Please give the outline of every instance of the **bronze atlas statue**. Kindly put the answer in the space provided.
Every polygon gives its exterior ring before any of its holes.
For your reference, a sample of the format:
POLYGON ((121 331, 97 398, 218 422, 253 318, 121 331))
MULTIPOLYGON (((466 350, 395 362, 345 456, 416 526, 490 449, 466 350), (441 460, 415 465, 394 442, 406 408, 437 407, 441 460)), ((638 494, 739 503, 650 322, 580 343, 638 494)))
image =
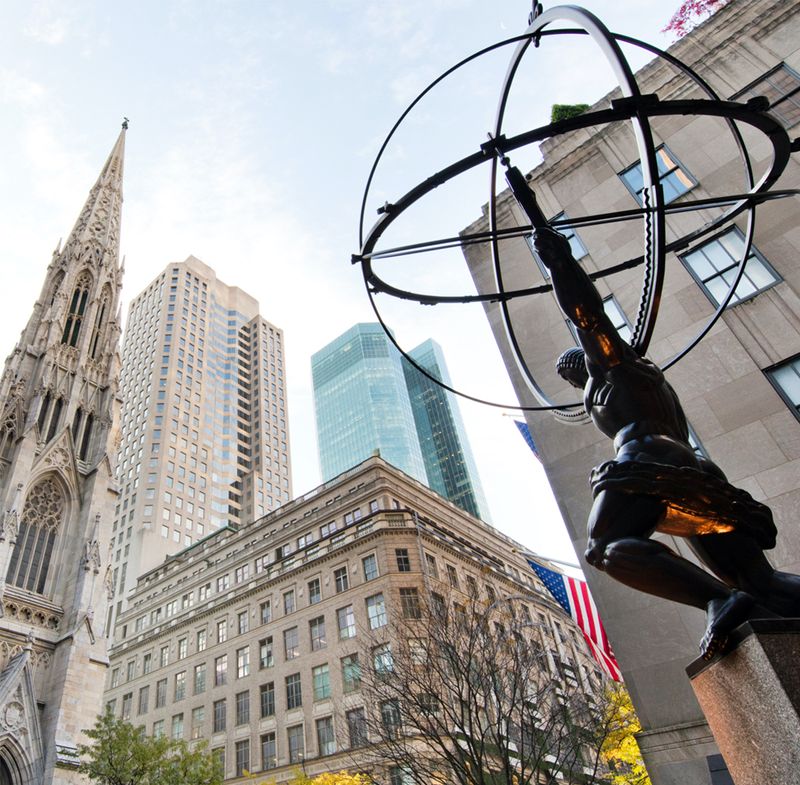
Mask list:
POLYGON ((677 396, 659 367, 638 355, 620 336, 606 314, 598 290, 573 257, 567 238, 550 228, 540 228, 535 234, 535 247, 551 274, 555 296, 564 314, 575 327, 581 348, 567 349, 556 362, 559 375, 583 392, 584 405, 596 428, 613 440, 616 457, 592 470, 591 483, 594 499, 589 521, 588 562, 619 581, 641 591, 706 610, 707 625, 700 649, 706 660, 723 648, 729 632, 750 617, 800 616, 800 577, 774 570, 762 552, 775 546, 776 531, 769 508, 753 499, 748 492, 730 486, 719 466, 696 454, 690 444, 687 421, 677 396), (714 574, 710 574, 650 537, 656 530, 687 538, 695 553, 714 574))
MULTIPOLYGON (((708 620, 700 651, 706 659, 723 650, 731 630, 749 618, 800 617, 800 577, 774 570, 763 553, 775 545, 776 530, 771 511, 744 491, 731 486, 718 466, 693 452, 683 408, 663 372, 694 348, 722 316, 742 276, 753 236, 756 204, 797 195, 797 191, 773 189, 800 142, 790 140, 784 128, 769 112, 766 98, 740 102, 723 100, 698 74, 667 52, 627 36, 611 33, 593 14, 571 5, 543 11, 536 3, 526 32, 466 57, 423 90, 395 124, 381 148, 370 173, 361 206, 360 251, 352 260, 360 264, 371 302, 390 339, 403 352, 384 323, 374 297, 379 293, 427 305, 480 302, 496 304, 520 376, 540 405, 519 407, 527 411, 555 411, 564 417, 581 404, 552 402, 534 378, 520 347, 508 306, 513 299, 539 295, 552 289, 563 313, 573 323, 581 346, 566 351, 557 362, 558 374, 583 391, 583 406, 596 427, 614 442, 615 458, 593 469, 591 482, 594 499, 589 521, 588 563, 635 589, 706 610, 708 620), (474 59, 507 44, 516 46, 501 91, 495 123, 487 141, 467 156, 446 166, 394 201, 383 204, 374 227, 365 232, 365 208, 375 172, 391 139, 406 116, 440 81, 474 59), (508 155, 547 138, 617 122, 630 122, 638 150, 642 178, 641 209, 546 220, 523 174, 509 163, 508 155), (524 53, 537 50, 541 41, 588 34, 619 79, 619 95, 605 108, 600 107, 507 137, 505 117, 512 84, 524 53), (724 120, 742 160, 746 192, 681 203, 682 211, 714 208, 716 217, 668 242, 665 217, 670 210, 661 186, 651 119, 686 115, 724 120), (728 292, 701 331, 660 368, 645 358, 660 305, 667 254, 711 235, 749 213, 742 254, 728 292), (407 210, 444 183, 483 164, 490 168, 489 231, 378 249, 381 236, 407 210), (443 296, 411 291, 386 282, 375 268, 380 261, 472 243, 490 244, 495 290, 443 296), (589 275, 575 262, 566 239, 556 229, 633 220, 642 222, 645 253, 589 275), (642 265, 642 294, 629 344, 623 340, 606 315, 593 280, 642 265), (621 43, 638 47, 668 63, 695 85, 693 97, 668 100, 641 91, 620 47, 621 43), (551 282, 516 290, 506 288, 498 241, 532 233, 540 259, 550 270, 551 282), (497 185, 502 165, 508 186, 530 223, 509 229, 498 226, 497 185), (762 135, 773 153, 758 182, 739 125, 762 135), (650 537, 658 531, 686 538, 708 572, 650 537)), ((424 375, 457 394, 461 393, 434 377, 404 352, 406 359, 424 375)))

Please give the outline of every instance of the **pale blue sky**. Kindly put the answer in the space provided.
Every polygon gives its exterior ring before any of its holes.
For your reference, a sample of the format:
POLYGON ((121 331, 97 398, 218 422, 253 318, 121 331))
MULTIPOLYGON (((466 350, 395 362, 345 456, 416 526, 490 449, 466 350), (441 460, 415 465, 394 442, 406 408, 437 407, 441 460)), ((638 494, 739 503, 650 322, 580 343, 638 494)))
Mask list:
MULTIPOLYGON (((285 330, 295 493, 307 492, 319 482, 310 387, 309 355, 354 323, 373 319, 358 268, 350 266, 350 254, 358 250, 358 210, 369 167, 387 131, 412 97, 443 70, 475 50, 524 31, 531 3, 520 0, 405 0, 396 4, 352 0, 266 1, 22 2, 0 0, 0 147, 0 250, 4 272, 0 298, 0 352, 10 352, 37 296, 53 247, 68 233, 126 115, 130 118, 126 159, 122 252, 127 255, 124 306, 167 264, 194 255, 215 268, 224 282, 242 287, 259 299, 263 315, 285 330)), ((376 179, 370 213, 448 163, 477 149, 491 126, 502 77, 510 54, 509 48, 462 71, 419 107, 403 128, 376 179)), ((527 546, 553 556, 570 558, 570 547, 540 468, 508 419, 498 410, 462 403, 462 411, 496 526, 527 546)), ((407 348, 430 336, 442 343, 455 385, 502 402, 514 399, 480 309, 444 312, 409 306, 388 310, 395 333, 407 348)), ((516 131, 546 123, 551 103, 593 102, 614 86, 599 54, 545 41, 515 88, 510 119, 516 131)), ((414 239, 453 234, 478 217, 487 192, 482 171, 435 196, 397 227, 397 238, 414 239)), ((586 1, 611 29, 666 46, 669 42, 660 31, 675 8, 652 0, 586 1)), ((458 256, 438 268, 417 264, 407 268, 421 288, 467 286, 458 256)))

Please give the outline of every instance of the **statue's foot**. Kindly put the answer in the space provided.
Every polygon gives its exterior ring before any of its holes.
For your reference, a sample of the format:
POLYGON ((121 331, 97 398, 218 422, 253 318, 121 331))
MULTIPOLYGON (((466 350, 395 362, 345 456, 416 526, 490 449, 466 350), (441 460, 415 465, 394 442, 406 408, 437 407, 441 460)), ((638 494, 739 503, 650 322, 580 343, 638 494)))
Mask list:
POLYGON ((707 606, 707 624, 706 631, 701 641, 700 648, 701 657, 705 660, 710 660, 717 654, 724 650, 731 632, 750 617, 755 601, 749 594, 733 589, 727 597, 710 601, 707 606))

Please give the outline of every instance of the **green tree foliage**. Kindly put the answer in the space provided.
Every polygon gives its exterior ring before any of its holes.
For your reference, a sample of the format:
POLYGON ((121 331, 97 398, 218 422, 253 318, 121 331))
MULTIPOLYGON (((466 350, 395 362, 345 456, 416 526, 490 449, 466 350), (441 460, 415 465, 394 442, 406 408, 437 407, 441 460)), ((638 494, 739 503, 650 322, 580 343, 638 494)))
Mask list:
POLYGON ((642 729, 629 695, 622 684, 611 684, 607 687, 604 723, 607 729, 601 749, 601 756, 611 773, 611 782, 615 785, 652 785, 644 763, 634 735, 642 729))
POLYGON ((99 718, 92 729, 85 731, 92 742, 79 748, 81 759, 80 770, 90 781, 99 785, 222 785, 222 773, 203 743, 191 748, 185 741, 145 736, 143 726, 136 727, 107 713, 99 718))
POLYGON ((590 108, 588 104, 553 104, 551 111, 551 122, 555 122, 575 117, 583 113, 590 108))

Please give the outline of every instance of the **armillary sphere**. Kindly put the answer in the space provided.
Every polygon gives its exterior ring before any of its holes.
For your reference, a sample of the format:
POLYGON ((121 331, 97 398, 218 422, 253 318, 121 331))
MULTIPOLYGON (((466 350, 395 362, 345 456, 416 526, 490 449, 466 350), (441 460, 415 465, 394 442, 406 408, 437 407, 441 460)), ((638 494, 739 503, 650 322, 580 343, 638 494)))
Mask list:
POLYGON ((466 57, 434 80, 411 102, 387 135, 371 168, 361 204, 359 238, 361 248, 351 261, 360 265, 373 309, 392 342, 421 373, 454 393, 489 405, 528 410, 571 410, 582 405, 578 402, 555 403, 548 398, 525 363, 507 306, 514 299, 549 292, 550 284, 521 289, 505 289, 498 240, 527 235, 534 229, 545 225, 574 228, 635 220, 643 222, 643 254, 591 274, 595 280, 632 267, 642 266, 641 294, 630 345, 642 356, 646 352, 656 324, 664 279, 666 253, 682 249, 727 224, 742 213, 748 214, 743 250, 726 296, 699 332, 662 367, 669 368, 693 349, 715 324, 730 301, 741 278, 753 240, 756 204, 799 194, 797 190, 771 190, 785 168, 792 152, 800 148, 797 140, 791 142, 783 126, 769 113, 769 101, 760 97, 744 103, 723 100, 700 75, 667 52, 634 38, 610 32, 594 14, 575 6, 557 6, 543 13, 538 5, 524 34, 504 40, 466 57), (495 124, 488 141, 479 145, 476 151, 437 172, 394 201, 380 208, 378 221, 365 234, 365 211, 374 175, 391 140, 410 112, 433 88, 463 66, 492 51, 515 44, 500 94, 495 124), (486 401, 450 387, 432 376, 401 349, 383 320, 375 300, 378 293, 426 305, 450 303, 497 302, 518 367, 540 405, 523 407, 486 401), (526 146, 576 130, 621 121, 629 122, 634 132, 643 181, 642 204, 640 208, 546 221, 523 175, 509 163, 509 154, 526 146), (589 36, 613 69, 622 97, 612 101, 610 107, 551 123, 511 137, 504 136, 504 122, 509 94, 523 56, 548 36, 589 36), (676 115, 722 117, 738 149, 746 188, 745 192, 666 204, 660 181, 650 119, 676 115), (378 249, 379 238, 406 210, 439 186, 484 163, 490 167, 489 231, 378 249), (441 249, 490 242, 496 289, 489 293, 439 296, 397 288, 375 273, 373 262, 441 249), (619 43, 631 44, 664 59, 691 80, 707 98, 699 99, 661 100, 656 94, 642 94, 619 43), (506 182, 531 223, 508 229, 497 227, 496 205, 498 170, 504 166, 506 182), (668 243, 665 238, 666 215, 708 208, 720 208, 723 212, 699 228, 668 243), (762 177, 755 182, 750 156, 738 127, 740 122, 761 132, 771 145, 771 160, 762 177))

